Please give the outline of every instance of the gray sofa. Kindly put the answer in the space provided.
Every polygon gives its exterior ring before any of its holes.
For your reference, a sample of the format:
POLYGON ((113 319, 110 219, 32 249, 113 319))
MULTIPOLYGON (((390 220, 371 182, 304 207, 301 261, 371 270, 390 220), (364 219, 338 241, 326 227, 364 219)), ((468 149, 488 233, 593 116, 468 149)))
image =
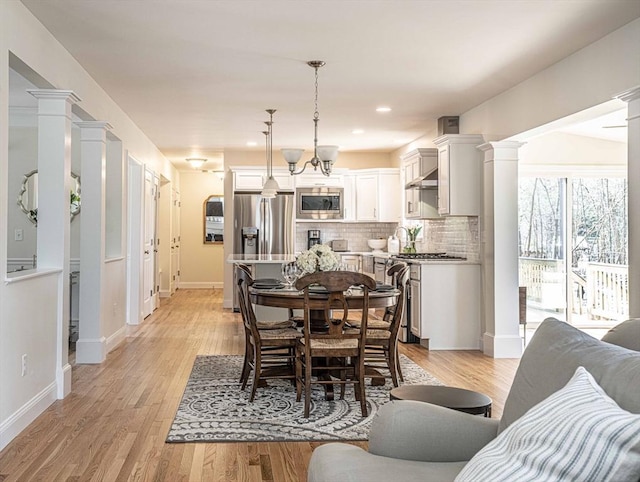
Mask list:
POLYGON ((311 458, 308 473, 308 482, 433 481, 452 481, 475 454, 533 406, 566 385, 579 365, 585 367, 603 389, 623 409, 632 413, 640 413, 640 352, 612 344, 623 339, 629 347, 640 347, 640 325, 637 321, 620 325, 605 337, 609 342, 598 340, 563 322, 550 318, 542 323, 523 354, 504 408, 502 420, 483 418, 420 402, 394 401, 383 406, 372 423, 368 452, 350 444, 332 443, 317 447, 311 458))

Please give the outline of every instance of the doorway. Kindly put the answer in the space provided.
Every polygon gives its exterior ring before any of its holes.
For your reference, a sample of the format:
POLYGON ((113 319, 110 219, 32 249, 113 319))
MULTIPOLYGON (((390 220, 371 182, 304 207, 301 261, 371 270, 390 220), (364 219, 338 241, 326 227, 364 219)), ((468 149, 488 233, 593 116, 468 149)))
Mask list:
POLYGON ((621 176, 602 175, 596 171, 588 172, 574 172, 550 177, 524 176, 519 179, 519 271, 520 285, 527 287, 527 321, 534 328, 547 317, 552 316, 565 321, 598 337, 602 336, 606 331, 628 317, 629 309, 627 241, 627 180, 621 176))

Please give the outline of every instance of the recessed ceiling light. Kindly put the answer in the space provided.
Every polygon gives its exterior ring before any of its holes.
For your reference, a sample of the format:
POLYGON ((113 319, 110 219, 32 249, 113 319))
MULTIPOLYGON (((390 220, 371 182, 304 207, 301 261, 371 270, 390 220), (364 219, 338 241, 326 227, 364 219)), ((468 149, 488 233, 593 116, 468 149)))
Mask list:
POLYGON ((246 144, 247 146, 252 147, 257 145, 257 142, 253 141, 248 141, 246 144))
POLYGON ((352 132, 352 134, 363 134, 365 131, 362 129, 354 129, 352 132))
POLYGON ((380 113, 390 112, 392 109, 389 107, 385 106, 381 106, 377 108, 376 107, 376 112, 382 112, 380 113))

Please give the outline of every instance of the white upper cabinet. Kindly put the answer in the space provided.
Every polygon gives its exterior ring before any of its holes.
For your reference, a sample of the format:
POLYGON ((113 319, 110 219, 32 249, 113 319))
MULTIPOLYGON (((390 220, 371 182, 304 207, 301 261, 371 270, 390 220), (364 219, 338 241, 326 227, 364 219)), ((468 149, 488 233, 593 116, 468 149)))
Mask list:
MULTIPOLYGON (((274 178, 278 184, 279 190, 284 191, 295 191, 295 177, 289 173, 288 169, 284 169, 280 170, 273 169, 272 174, 274 178)), ((266 172, 265 177, 266 179, 266 172)))
POLYGON ((344 195, 343 199, 344 207, 344 220, 349 222, 356 221, 356 176, 353 174, 348 174, 344 176, 344 195))
MULTIPOLYGON (((234 190, 241 191, 261 191, 266 179, 266 169, 244 170, 234 170, 234 190)), ((294 176, 290 175, 288 170, 284 169, 273 169, 272 174, 277 183, 280 191, 292 191, 295 189, 294 176)))
POLYGON ((265 176, 265 171, 234 171, 234 190, 261 190, 263 186, 263 176, 265 176))
POLYGON ((378 176, 375 174, 358 174, 356 177, 356 219, 359 221, 378 221, 379 208, 378 181, 378 176))
POLYGON ((483 156, 481 151, 476 148, 484 142, 483 135, 448 134, 438 137, 433 142, 438 148, 438 211, 440 215, 463 216, 479 216, 481 207, 481 179, 483 156))
POLYGON ((318 171, 314 171, 313 169, 308 167, 307 169, 312 169, 296 176, 296 187, 343 187, 344 183, 343 174, 333 173, 329 176, 324 175, 318 171))
POLYGON ((438 166, 438 150, 434 148, 421 148, 409 152, 401 158, 403 162, 405 190, 404 217, 410 219, 419 219, 439 217, 437 206, 437 185, 435 181, 433 187, 427 187, 417 186, 420 184, 419 179, 430 174, 434 176, 438 166))
POLYGON ((402 215, 400 174, 398 169, 392 168, 354 171, 356 179, 355 183, 356 193, 356 221, 384 222, 399 222, 402 215))

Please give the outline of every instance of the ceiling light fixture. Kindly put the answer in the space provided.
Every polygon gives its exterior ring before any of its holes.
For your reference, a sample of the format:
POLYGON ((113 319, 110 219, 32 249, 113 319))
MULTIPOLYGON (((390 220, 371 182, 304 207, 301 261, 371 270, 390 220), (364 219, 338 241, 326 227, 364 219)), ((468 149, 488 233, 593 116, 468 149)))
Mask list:
POLYGON ((194 169, 199 169, 207 160, 208 159, 200 158, 187 158, 186 161, 189 162, 194 169))
POLYGON ((382 113, 390 112, 392 110, 390 107, 382 106, 377 108, 376 107, 376 111, 382 113))
POLYGON ((253 141, 249 141, 245 144, 249 147, 253 147, 257 145, 257 143, 253 141))
POLYGON ((363 134, 365 131, 362 129, 354 129, 352 132, 352 134, 359 135, 359 134, 363 134))
POLYGON ((306 161, 301 170, 296 171, 296 164, 300 159, 304 149, 287 148, 280 149, 288 165, 289 169, 291 175, 301 174, 310 163, 316 171, 320 166, 320 171, 326 176, 331 175, 332 166, 337 159, 338 150, 338 146, 317 146, 318 136, 318 124, 319 120, 318 103, 318 69, 326 64, 324 61, 314 60, 306 63, 315 70, 315 108, 313 120, 314 124, 314 152, 313 156, 310 160, 306 161))
POLYGON ((267 171, 267 178, 263 186, 261 194, 262 198, 274 198, 276 197, 279 186, 277 182, 273 177, 272 172, 272 154, 273 150, 272 145, 272 130, 273 120, 272 122, 273 114, 277 111, 274 109, 267 109, 266 111, 269 115, 269 121, 264 122, 267 126, 267 131, 263 131, 266 137, 266 149, 267 171))

